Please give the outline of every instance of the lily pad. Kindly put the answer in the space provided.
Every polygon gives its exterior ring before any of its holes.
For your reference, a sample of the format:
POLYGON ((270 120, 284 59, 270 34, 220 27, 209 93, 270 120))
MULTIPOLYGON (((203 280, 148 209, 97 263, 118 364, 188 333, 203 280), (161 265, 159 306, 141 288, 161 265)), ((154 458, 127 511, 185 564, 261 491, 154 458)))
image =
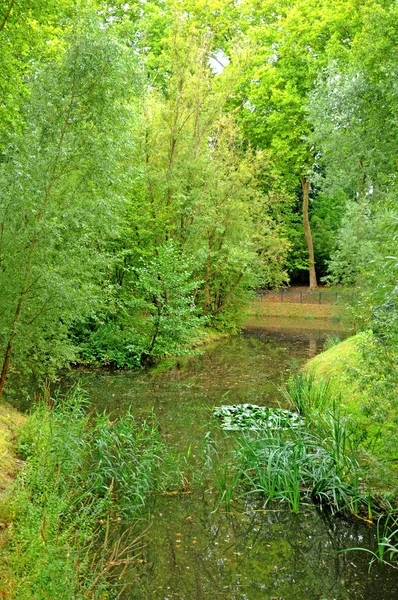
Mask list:
POLYGON ((237 404, 233 405, 223 405, 214 409, 214 416, 221 418, 221 429, 234 431, 245 430, 286 429, 299 427, 303 424, 303 420, 298 413, 289 411, 284 409, 253 405, 254 404, 237 404))

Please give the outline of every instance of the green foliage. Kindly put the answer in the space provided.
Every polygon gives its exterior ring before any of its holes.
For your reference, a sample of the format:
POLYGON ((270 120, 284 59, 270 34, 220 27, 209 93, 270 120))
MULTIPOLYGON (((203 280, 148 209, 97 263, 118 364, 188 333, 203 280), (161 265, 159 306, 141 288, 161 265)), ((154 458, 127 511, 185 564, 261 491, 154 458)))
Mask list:
POLYGON ((1 234, 0 243, 0 296, 3 309, 0 326, 0 347, 4 356, 3 368, 7 368, 7 361, 13 360, 15 368, 35 369, 41 373, 50 374, 74 357, 74 350, 68 342, 68 328, 78 318, 92 314, 106 297, 100 290, 109 261, 105 248, 99 240, 106 237, 112 229, 116 207, 120 200, 117 193, 120 184, 123 154, 129 149, 123 131, 129 118, 125 86, 132 63, 123 49, 107 32, 100 29, 98 21, 94 19, 79 26, 68 49, 60 61, 46 64, 32 83, 31 95, 24 114, 25 124, 23 134, 16 134, 13 141, 8 147, 5 161, 0 166, 0 180, 3 192, 0 204, 1 234), (113 204, 107 202, 109 193, 113 193, 113 204))
POLYGON ((13 143, 15 132, 23 130, 24 118, 21 109, 24 103, 30 94, 30 83, 36 76, 41 63, 61 58, 65 48, 65 35, 71 28, 74 16, 78 10, 82 17, 90 8, 91 2, 72 2, 68 0, 57 2, 50 0, 44 4, 39 2, 34 3, 23 0, 16 2, 3 0, 0 6, 0 77, 1 92, 0 115, 0 163, 9 143, 13 143))
POLYGON ((298 413, 307 419, 311 419, 314 415, 319 415, 330 403, 333 392, 331 384, 327 379, 316 378, 312 373, 307 374, 301 373, 297 373, 286 383, 286 389, 282 390, 283 394, 290 404, 294 406, 298 413))
POLYGON ((256 427, 256 433, 244 431, 235 438, 235 445, 230 462, 222 469, 214 463, 215 452, 210 454, 211 462, 214 467, 216 485, 222 499, 231 498, 233 494, 232 487, 237 493, 250 494, 261 494, 265 499, 265 503, 276 500, 288 503, 293 511, 297 512, 303 502, 313 501, 328 504, 332 510, 357 512, 362 497, 357 485, 360 471, 354 452, 354 437, 347 427, 346 421, 333 405, 317 423, 310 422, 298 427, 256 427))
MULTIPOLYGON (((239 89, 233 101, 234 106, 240 106, 239 117, 246 137, 253 146, 268 150, 274 159, 276 171, 282 176, 287 194, 286 209, 279 212, 279 218, 284 222, 291 245, 288 261, 289 274, 296 276, 300 270, 308 270, 310 249, 305 242, 302 221, 304 209, 297 210, 298 204, 302 204, 301 184, 306 177, 316 182, 318 167, 318 146, 314 138, 310 139, 312 124, 308 116, 307 103, 318 77, 326 67, 331 53, 345 54, 358 24, 358 10, 355 2, 317 2, 313 1, 277 2, 271 0, 260 3, 245 1, 246 14, 243 26, 250 53, 242 69, 244 73, 239 82, 239 89), (299 218, 292 219, 293 214, 299 218)), ((322 197, 314 198, 315 189, 311 185, 312 215, 311 227, 317 231, 314 238, 316 267, 322 274, 331 249, 331 239, 341 216, 340 211, 333 212, 332 198, 328 201, 327 211, 322 204, 322 197)))
POLYGON ((289 246, 275 208, 281 182, 268 155, 248 148, 226 106, 239 76, 234 67, 216 75, 208 63, 225 28, 220 15, 228 3, 223 2, 211 14, 199 3, 193 2, 188 12, 175 2, 133 3, 129 5, 71 6, 66 2, 45 21, 45 12, 36 7, 31 21, 23 17, 17 31, 17 17, 27 12, 23 2, 7 23, 7 36, 0 39, 6 46, 14 35, 19 90, 11 88, 11 76, 2 80, 15 107, 18 123, 8 129, 0 169, 2 190, 0 256, 1 300, 4 310, 0 325, 0 347, 4 356, 0 392, 9 369, 34 371, 40 375, 55 377, 58 367, 79 361, 132 367, 168 354, 183 352, 192 332, 205 321, 221 329, 235 329, 253 287, 279 285, 287 279, 283 264, 289 246), (24 55, 20 47, 24 29, 38 33, 31 53, 24 55), (22 82, 20 75, 29 62, 28 77, 22 82), (15 100, 18 94, 27 98, 23 105, 15 100), (212 24, 206 33, 203 27, 205 21, 212 24), (46 43, 49 51, 40 52, 46 43))
POLYGON ((311 371, 309 374, 298 374, 288 382, 285 394, 288 403, 299 412, 302 418, 286 422, 277 409, 259 409, 249 410, 250 406, 221 407, 215 412, 226 420, 220 427, 239 433, 229 436, 228 442, 233 448, 224 469, 219 463, 216 447, 209 454, 210 465, 214 468, 215 483, 222 499, 230 501, 234 494, 262 494, 266 503, 273 500, 285 501, 297 512, 301 504, 310 500, 327 504, 334 510, 366 514, 372 519, 372 511, 384 513, 389 510, 388 494, 383 492, 384 498, 376 492, 371 455, 372 449, 363 421, 349 410, 349 400, 343 401, 342 396, 330 380, 321 378, 311 371))
POLYGON ((193 266, 183 258, 173 243, 169 242, 157 249, 156 256, 145 265, 135 270, 137 281, 135 285, 138 292, 139 304, 140 308, 147 316, 144 323, 145 327, 143 334, 143 354, 148 357, 161 356, 172 353, 177 354, 182 351, 182 346, 188 343, 191 336, 206 319, 197 315, 194 296, 199 284, 192 277, 193 266))
POLYGON ((105 316, 105 321, 101 324, 87 322, 76 326, 72 331, 73 333, 72 338, 75 344, 78 345, 78 353, 79 361, 90 364, 96 364, 121 368, 125 367, 130 368, 139 367, 141 363, 141 356, 143 348, 143 341, 139 336, 136 330, 132 328, 129 324, 125 327, 111 318, 107 321, 105 316))
POLYGON ((251 288, 281 284, 287 277, 281 265, 288 249, 282 230, 273 215, 272 198, 260 190, 260 173, 273 169, 266 156, 246 148, 232 117, 224 112, 228 90, 232 90, 235 76, 234 71, 223 73, 223 82, 213 75, 208 62, 211 45, 208 39, 187 22, 173 28, 172 33, 164 31, 162 66, 167 69, 167 89, 148 89, 142 102, 141 113, 133 131, 136 142, 133 155, 134 177, 131 196, 124 207, 121 224, 113 244, 115 267, 112 282, 115 297, 112 309, 105 315, 77 326, 76 337, 83 360, 93 358, 122 366, 137 363, 154 360, 168 354, 180 354, 187 351, 186 345, 195 330, 204 323, 226 330, 234 330, 239 323, 243 307, 251 297, 251 288))
POLYGON ((396 217, 398 205, 396 186, 397 165, 396 152, 397 125, 396 121, 397 101, 396 87, 397 49, 394 41, 397 33, 397 7, 394 2, 366 2, 357 11, 358 26, 350 45, 350 51, 341 55, 334 55, 318 82, 309 104, 309 112, 313 127, 312 141, 320 148, 320 161, 324 173, 323 190, 329 196, 336 194, 346 198, 346 209, 329 263, 328 282, 355 284, 355 293, 348 303, 353 319, 364 329, 373 329, 373 339, 361 348, 364 369, 358 376, 367 391, 374 400, 375 413, 385 404, 385 415, 394 406, 397 382, 396 371, 398 342, 395 297, 397 254, 396 217))
POLYGON ((103 598, 105 594, 117 595, 111 584, 125 564, 134 565, 134 559, 140 547, 139 534, 133 527, 155 489, 162 485, 162 462, 165 457, 165 448, 159 440, 156 425, 148 423, 137 424, 130 413, 114 421, 106 414, 93 418, 87 413, 87 401, 84 392, 76 387, 65 397, 55 397, 53 409, 39 404, 21 431, 19 442, 21 454, 26 462, 18 477, 12 502, 14 517, 13 531, 7 548, 2 551, 7 567, 6 583, 15 598, 71 599, 76 598, 103 598))

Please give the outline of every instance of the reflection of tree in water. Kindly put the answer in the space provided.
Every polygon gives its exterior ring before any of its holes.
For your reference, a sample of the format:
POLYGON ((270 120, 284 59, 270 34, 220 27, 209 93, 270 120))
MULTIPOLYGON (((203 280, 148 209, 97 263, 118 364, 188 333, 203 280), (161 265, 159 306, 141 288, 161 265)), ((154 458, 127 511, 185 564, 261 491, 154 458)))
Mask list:
MULTIPOLYGON (((374 530, 357 521, 347 522, 327 511, 310 506, 305 513, 295 514, 276 505, 264 509, 256 502, 236 503, 233 514, 229 515, 219 510, 214 512, 218 502, 217 495, 206 493, 180 499, 167 499, 167 510, 162 509, 163 522, 154 524, 152 553, 147 557, 155 562, 142 580, 141 594, 144 588, 153 600, 177 598, 184 600, 211 599, 262 600, 275 597, 290 600, 317 600, 321 598, 389 600, 395 598, 393 586, 381 571, 369 573, 366 553, 338 554, 338 550, 353 546, 374 546, 374 530), (181 547, 176 542, 175 531, 181 532, 184 542, 181 547)), ((137 599, 145 596, 137 594, 137 599)))

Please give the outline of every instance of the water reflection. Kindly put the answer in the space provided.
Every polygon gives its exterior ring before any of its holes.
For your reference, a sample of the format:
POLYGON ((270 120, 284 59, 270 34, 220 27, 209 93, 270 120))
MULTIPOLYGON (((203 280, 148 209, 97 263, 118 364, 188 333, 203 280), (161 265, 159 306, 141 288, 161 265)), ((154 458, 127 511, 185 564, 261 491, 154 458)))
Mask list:
POLYGON ((177 599, 185 600, 200 599, 262 600, 266 599, 293 600, 348 599, 391 600, 395 597, 397 579, 389 578, 385 569, 376 566, 368 574, 368 556, 364 553, 337 554, 337 551, 348 547, 374 544, 373 530, 360 523, 346 523, 311 507, 297 515, 274 506, 264 511, 249 503, 237 507, 231 516, 215 510, 215 498, 206 492, 200 497, 196 495, 163 499, 157 503, 151 533, 151 541, 144 555, 145 567, 125 597, 136 599, 152 598, 156 600, 177 599))

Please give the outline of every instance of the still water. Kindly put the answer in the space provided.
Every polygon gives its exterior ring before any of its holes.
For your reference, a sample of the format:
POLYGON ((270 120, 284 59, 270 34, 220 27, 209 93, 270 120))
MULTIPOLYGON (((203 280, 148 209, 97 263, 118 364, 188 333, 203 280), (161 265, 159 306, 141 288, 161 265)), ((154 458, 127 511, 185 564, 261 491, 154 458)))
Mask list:
MULTIPOLYGON (((396 600, 398 596, 398 570, 374 565, 369 573, 369 554, 357 551, 342 553, 338 551, 351 547, 375 548, 375 530, 360 521, 347 522, 311 506, 305 506, 300 514, 295 514, 280 505, 268 505, 265 510, 258 499, 234 500, 229 514, 219 508, 218 496, 210 486, 196 485, 194 479, 187 493, 155 497, 151 509, 150 526, 145 534, 139 567, 125 573, 126 590, 122 598, 134 600, 222 600, 396 600)), ((170 370, 133 373, 121 372, 82 372, 73 374, 89 392, 99 409, 122 411, 130 407, 138 420, 156 413, 163 438, 169 446, 185 454, 190 448, 190 459, 200 464, 203 444, 212 408, 220 404, 245 403, 284 407, 284 400, 279 388, 289 375, 322 349, 327 336, 334 332, 329 322, 301 323, 295 318, 294 327, 279 327, 263 320, 238 336, 220 341, 198 355, 183 360, 170 370)))

